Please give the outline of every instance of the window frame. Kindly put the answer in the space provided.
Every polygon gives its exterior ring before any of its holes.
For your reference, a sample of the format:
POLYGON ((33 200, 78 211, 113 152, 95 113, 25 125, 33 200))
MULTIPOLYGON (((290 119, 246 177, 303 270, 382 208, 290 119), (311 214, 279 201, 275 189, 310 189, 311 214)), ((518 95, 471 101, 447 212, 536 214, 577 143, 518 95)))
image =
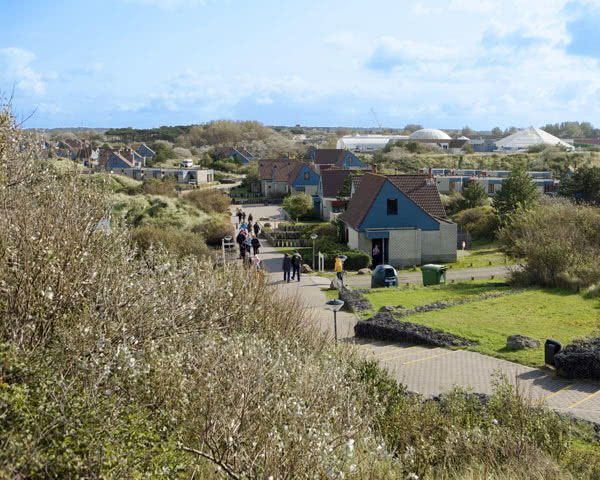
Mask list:
POLYGON ((399 215, 398 214, 398 199, 396 198, 388 198, 386 202, 386 210, 387 216, 399 215), (390 208, 391 205, 395 206, 393 207, 395 208, 390 208), (393 202, 392 204, 389 202, 393 202))

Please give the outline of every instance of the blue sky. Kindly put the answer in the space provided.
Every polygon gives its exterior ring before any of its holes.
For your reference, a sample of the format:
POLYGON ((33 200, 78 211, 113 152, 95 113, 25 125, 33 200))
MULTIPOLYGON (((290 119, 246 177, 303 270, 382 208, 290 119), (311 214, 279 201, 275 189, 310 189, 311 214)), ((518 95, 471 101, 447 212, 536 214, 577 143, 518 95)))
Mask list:
POLYGON ((569 120, 589 121, 600 127, 600 0, 570 2, 559 0, 450 0, 425 2, 336 0, 51 0, 0 0, 0 91, 6 96, 14 89, 13 109, 21 118, 36 110, 26 127, 102 127, 119 126, 148 127, 206 122, 214 119, 257 120, 267 124, 338 126, 376 126, 370 111, 373 107, 384 126, 399 127, 411 122, 437 128, 535 126, 569 120))

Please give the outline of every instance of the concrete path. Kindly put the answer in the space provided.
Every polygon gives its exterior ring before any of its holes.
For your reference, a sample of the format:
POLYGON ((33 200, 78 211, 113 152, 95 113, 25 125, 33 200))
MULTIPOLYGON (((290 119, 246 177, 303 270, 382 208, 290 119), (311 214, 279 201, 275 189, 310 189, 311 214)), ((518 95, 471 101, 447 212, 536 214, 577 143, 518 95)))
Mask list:
MULTIPOLYGON (((524 394, 533 401, 539 401, 556 410, 586 420, 600 423, 600 382, 569 381, 556 378, 550 370, 532 368, 469 351, 427 347, 358 338, 354 337, 354 326, 358 320, 354 314, 339 311, 337 315, 338 338, 347 343, 356 345, 366 358, 375 359, 389 370, 398 381, 406 385, 409 390, 431 397, 450 390, 454 386, 470 388, 473 392, 491 394, 494 380, 501 373, 524 394)), ((260 256, 269 272, 270 282, 286 295, 299 296, 312 311, 314 320, 333 339, 333 313, 324 309, 327 298, 321 289, 329 287, 330 279, 312 275, 301 275, 301 281, 283 282, 282 255, 261 239, 263 245, 260 256)), ((490 268, 456 270, 449 273, 448 279, 488 278, 492 275, 505 276, 504 267, 489 267, 490 268)), ((258 206, 243 210, 252 213, 255 219, 266 218, 276 222, 284 219, 279 206, 258 206)), ((345 278, 350 285, 370 286, 370 276, 345 278)), ((402 275, 402 282, 421 283, 421 272, 402 275)), ((237 224, 237 217, 232 217, 232 224, 237 224)))

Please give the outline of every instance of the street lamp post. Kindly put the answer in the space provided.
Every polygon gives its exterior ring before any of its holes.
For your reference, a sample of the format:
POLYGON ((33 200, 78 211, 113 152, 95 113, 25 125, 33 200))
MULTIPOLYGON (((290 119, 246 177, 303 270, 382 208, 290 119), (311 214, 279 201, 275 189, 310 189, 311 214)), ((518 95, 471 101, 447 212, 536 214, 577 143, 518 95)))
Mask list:
POLYGON ((334 336, 336 343, 337 341, 337 311, 338 311, 343 307, 344 303, 344 302, 338 299, 334 299, 327 302, 326 303, 326 308, 334 312, 334 336))
POLYGON ((319 236, 315 233, 314 233, 309 237, 312 239, 313 243, 313 251, 312 262, 312 266, 313 270, 317 270, 315 268, 315 241, 318 237, 319 236))
POLYGON ((226 258, 225 249, 227 243, 227 248, 231 247, 230 246, 230 243, 232 239, 232 236, 228 235, 223 238, 222 243, 223 263, 224 268, 226 264, 226 258))

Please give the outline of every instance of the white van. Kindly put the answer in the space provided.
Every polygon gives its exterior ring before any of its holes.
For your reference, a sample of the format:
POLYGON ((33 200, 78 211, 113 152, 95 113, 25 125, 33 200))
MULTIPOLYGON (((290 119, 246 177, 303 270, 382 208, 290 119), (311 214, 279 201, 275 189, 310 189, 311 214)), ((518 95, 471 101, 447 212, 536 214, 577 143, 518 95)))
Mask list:
POLYGON ((184 168, 189 168, 193 167, 193 160, 191 159, 186 159, 181 162, 181 166, 184 168))

